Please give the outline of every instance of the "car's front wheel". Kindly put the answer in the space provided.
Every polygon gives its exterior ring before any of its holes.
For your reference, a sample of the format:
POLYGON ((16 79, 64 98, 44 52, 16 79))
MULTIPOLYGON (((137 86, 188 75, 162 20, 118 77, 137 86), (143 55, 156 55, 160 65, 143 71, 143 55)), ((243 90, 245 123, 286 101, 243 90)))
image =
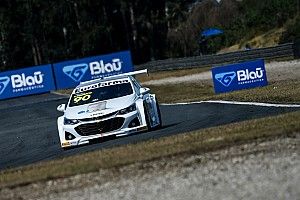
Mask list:
MULTIPOLYGON (((157 116, 154 116, 158 118, 158 124, 153 124, 154 120, 152 121, 149 109, 149 107, 147 105, 145 101, 144 104, 144 110, 145 118, 148 130, 154 130, 160 128, 162 125, 161 115, 159 105, 156 99, 156 104, 155 104, 157 112, 157 116)), ((150 108, 151 109, 155 110, 154 108, 150 108)))
POLYGON ((159 123, 155 128, 158 129, 162 127, 162 122, 160 109, 157 99, 156 101, 157 115, 158 115, 159 123))
POLYGON ((151 130, 152 129, 151 125, 150 116, 147 104, 148 103, 144 102, 144 111, 145 119, 148 130, 151 130))

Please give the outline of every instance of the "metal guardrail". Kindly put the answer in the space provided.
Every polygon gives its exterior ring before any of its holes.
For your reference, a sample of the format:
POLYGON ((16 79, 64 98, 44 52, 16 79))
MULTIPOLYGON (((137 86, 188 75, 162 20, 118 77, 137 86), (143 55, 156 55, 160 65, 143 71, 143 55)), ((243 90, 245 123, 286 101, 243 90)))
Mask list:
POLYGON ((147 68, 150 71, 164 71, 178 69, 196 68, 214 65, 218 65, 228 63, 233 63, 250 60, 261 58, 266 59, 271 59, 289 57, 294 57, 294 45, 295 44, 291 43, 284 44, 272 47, 253 49, 235 52, 226 53, 222 54, 209 55, 199 56, 180 58, 174 58, 170 59, 153 61, 143 64, 135 66, 135 69, 143 69, 147 68))

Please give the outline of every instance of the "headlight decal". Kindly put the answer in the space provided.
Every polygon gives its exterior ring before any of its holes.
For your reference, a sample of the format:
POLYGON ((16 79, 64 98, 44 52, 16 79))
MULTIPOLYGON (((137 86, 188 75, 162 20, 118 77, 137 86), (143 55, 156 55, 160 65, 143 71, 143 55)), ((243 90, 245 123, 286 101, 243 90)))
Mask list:
POLYGON ((64 120, 64 125, 74 125, 79 123, 80 121, 76 119, 69 119, 65 117, 64 120))
POLYGON ((136 106, 135 103, 130 106, 119 111, 119 114, 123 114, 121 115, 126 114, 132 112, 136 110, 136 106))

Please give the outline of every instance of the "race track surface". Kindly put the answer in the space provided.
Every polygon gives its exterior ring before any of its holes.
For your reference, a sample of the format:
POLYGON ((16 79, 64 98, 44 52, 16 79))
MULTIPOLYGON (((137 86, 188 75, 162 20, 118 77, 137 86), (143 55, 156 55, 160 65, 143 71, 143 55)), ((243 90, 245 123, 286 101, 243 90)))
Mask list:
POLYGON ((300 108, 277 107, 273 107, 249 105, 236 105, 216 103, 204 103, 181 105, 161 105, 161 110, 163 123, 163 127, 159 130, 137 134, 133 135, 95 143, 66 151, 63 151, 60 147, 57 129, 56 118, 63 114, 55 110, 59 104, 67 102, 67 98, 53 94, 42 94, 44 95, 31 96, 8 100, 0 101, 0 111, 1 115, 0 122, 1 126, 0 133, 0 170, 29 164, 44 160, 48 160, 75 154, 131 143, 135 143, 153 138, 157 138, 215 126, 241 121, 284 113, 299 110, 300 108))

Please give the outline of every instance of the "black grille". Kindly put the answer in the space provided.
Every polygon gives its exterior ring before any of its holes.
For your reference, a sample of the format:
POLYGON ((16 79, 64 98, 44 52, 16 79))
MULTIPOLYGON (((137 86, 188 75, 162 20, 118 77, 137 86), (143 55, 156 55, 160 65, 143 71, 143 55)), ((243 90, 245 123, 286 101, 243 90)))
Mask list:
POLYGON ((125 119, 121 117, 117 117, 115 118, 110 119, 103 121, 102 121, 95 123, 84 124, 77 127, 75 129, 79 135, 80 134, 82 136, 94 135, 102 133, 104 133, 120 129, 121 128, 123 124, 125 119))
POLYGON ((90 118, 80 119, 79 121, 85 122, 90 121, 102 120, 103 119, 108 118, 117 114, 118 111, 108 114, 96 117, 90 118))

